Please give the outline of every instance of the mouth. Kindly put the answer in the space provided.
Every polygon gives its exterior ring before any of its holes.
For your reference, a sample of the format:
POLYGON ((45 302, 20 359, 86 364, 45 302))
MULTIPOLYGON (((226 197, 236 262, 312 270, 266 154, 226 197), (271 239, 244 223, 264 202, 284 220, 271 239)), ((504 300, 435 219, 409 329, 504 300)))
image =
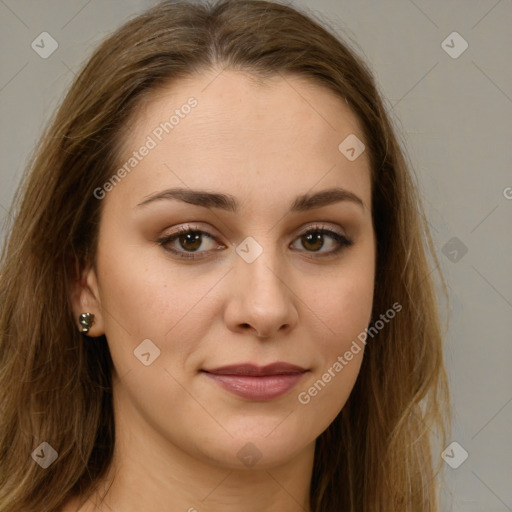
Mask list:
POLYGON ((222 388, 231 393, 248 400, 255 401, 264 401, 271 400, 283 395, 295 387, 302 378, 308 371, 307 369, 287 363, 279 362, 262 367, 249 364, 236 364, 207 370, 205 369, 200 371, 213 380, 222 388))

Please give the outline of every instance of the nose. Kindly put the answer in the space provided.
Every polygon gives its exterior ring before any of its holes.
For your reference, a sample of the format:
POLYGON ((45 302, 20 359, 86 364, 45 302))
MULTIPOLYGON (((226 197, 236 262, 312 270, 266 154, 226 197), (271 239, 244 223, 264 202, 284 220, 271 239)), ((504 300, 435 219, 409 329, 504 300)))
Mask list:
POLYGON ((285 272, 276 270, 275 259, 265 252, 252 263, 247 263, 241 259, 236 263, 236 267, 231 274, 231 285, 228 305, 225 311, 225 322, 231 331, 239 333, 250 331, 259 338, 263 339, 275 337, 293 329, 298 322, 298 312, 296 306, 298 299, 294 292, 285 272))

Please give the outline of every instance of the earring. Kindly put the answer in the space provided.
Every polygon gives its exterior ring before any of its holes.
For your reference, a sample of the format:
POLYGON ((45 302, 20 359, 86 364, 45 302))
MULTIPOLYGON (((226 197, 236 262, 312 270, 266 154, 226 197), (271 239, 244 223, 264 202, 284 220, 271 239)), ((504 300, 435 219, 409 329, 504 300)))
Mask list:
POLYGON ((82 328, 81 333, 86 334, 87 334, 94 323, 94 314, 90 313, 85 313, 80 315, 79 320, 79 324, 80 324, 82 328))

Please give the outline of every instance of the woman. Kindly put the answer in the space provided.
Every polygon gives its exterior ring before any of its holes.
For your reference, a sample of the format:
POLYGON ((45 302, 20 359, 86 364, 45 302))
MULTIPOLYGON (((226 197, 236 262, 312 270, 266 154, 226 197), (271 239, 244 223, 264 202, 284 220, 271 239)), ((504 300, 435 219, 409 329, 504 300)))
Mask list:
POLYGON ((427 247, 437 262, 416 188, 368 68, 340 41, 311 18, 287 6, 269 2, 227 0, 212 6, 165 1, 125 24, 98 48, 74 83, 40 143, 14 207, 14 221, 2 256, 0 321, 2 412, 0 439, 0 511, 184 510, 195 511, 437 511, 436 478, 447 429, 448 396, 434 286, 427 259, 427 247))

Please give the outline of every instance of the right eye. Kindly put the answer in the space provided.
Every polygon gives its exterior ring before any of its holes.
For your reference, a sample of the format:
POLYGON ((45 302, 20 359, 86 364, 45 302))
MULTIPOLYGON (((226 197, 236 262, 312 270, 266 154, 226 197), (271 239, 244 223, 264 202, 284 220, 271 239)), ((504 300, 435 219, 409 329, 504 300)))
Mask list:
POLYGON ((215 239, 211 234, 203 230, 190 227, 180 227, 177 233, 170 234, 163 237, 156 242, 165 249, 181 258, 188 259, 194 259, 203 258, 204 256, 195 255, 198 254, 209 252, 208 250, 204 251, 198 251, 203 244, 204 238, 214 241, 215 239), (181 247, 181 249, 177 249, 174 244, 177 242, 181 247))

